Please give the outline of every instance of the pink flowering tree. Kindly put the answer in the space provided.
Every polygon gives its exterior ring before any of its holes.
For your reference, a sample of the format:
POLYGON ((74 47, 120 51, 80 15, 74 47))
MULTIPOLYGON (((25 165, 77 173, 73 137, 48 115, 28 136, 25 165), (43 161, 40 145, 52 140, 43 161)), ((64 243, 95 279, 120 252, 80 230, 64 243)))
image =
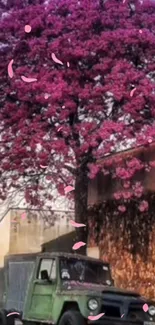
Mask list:
MULTIPOLYGON (((1 83, 0 98, 0 175, 1 179, 0 188, 0 197, 4 201, 10 188, 24 192, 27 203, 32 206, 44 207, 46 200, 52 200, 50 185, 55 183, 60 194, 65 195, 65 187, 71 185, 76 189, 67 195, 71 200, 74 196, 75 204, 75 221, 87 224, 87 199, 89 178, 94 178, 102 167, 97 162, 101 157, 132 146, 149 145, 155 137, 155 127, 154 123, 155 111, 154 73, 155 67, 155 2, 150 0, 125 0, 96 0, 52 0, 46 1, 2 0, 1 5, 0 42, 1 61, 0 76, 1 83), (13 76, 9 77, 7 70, 10 60, 13 60, 13 76), (24 29, 25 25, 31 25, 31 32, 27 33, 24 29), (37 81, 29 82, 22 77, 33 78, 37 81), (55 62, 55 57, 62 62, 55 62)), ((137 171, 147 167, 139 159, 134 158, 127 161, 126 165, 111 167, 110 160, 103 170, 105 174, 110 173, 121 180, 125 191, 115 192, 115 199, 130 200, 134 195, 141 199, 143 189, 141 183, 133 182, 131 192, 131 181, 137 171)), ((144 211, 148 206, 144 199, 140 204, 140 210, 144 211)), ((79 239, 86 241, 86 232, 81 230, 79 239)), ((119 212, 125 212, 125 205, 121 202, 118 207, 119 212)))

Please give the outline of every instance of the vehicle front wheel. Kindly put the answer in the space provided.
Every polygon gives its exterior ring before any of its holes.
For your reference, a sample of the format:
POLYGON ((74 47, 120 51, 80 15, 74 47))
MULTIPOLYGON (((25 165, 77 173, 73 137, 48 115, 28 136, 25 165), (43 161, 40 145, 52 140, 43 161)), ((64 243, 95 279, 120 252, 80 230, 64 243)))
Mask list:
POLYGON ((6 319, 7 311, 5 309, 1 309, 0 312, 0 325, 7 325, 7 317, 6 319))
POLYGON ((66 311, 62 316, 59 322, 59 325, 86 325, 86 322, 82 315, 78 311, 70 310, 71 311, 66 311))

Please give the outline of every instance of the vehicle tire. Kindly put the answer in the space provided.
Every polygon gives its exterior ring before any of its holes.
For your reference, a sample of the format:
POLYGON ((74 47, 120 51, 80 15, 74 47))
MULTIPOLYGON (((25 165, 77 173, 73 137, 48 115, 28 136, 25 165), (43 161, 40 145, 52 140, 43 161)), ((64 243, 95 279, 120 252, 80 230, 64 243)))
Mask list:
POLYGON ((5 309, 1 309, 0 312, 0 325, 7 325, 7 320, 6 316, 7 312, 5 309))
POLYGON ((59 322, 59 325, 86 325, 86 322, 82 315, 81 315, 79 311, 71 310, 66 312, 65 312, 62 316, 59 322))

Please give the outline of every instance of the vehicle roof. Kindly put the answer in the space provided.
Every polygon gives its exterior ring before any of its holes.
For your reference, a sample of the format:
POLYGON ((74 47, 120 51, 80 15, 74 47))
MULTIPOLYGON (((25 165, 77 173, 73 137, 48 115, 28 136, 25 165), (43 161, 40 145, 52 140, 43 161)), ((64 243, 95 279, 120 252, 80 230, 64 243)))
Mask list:
POLYGON ((105 263, 103 264, 108 265, 110 264, 99 259, 94 258, 83 255, 78 254, 74 253, 75 254, 63 252, 43 252, 45 253, 41 253, 37 256, 40 257, 45 258, 43 257, 49 258, 54 256, 57 257, 74 258, 90 261, 95 262, 105 263))
POLYGON ((5 255, 4 259, 6 260, 4 261, 12 261, 10 262, 15 261, 29 260, 33 260, 36 259, 36 255, 37 257, 39 253, 40 255, 40 252, 35 252, 37 253, 31 253, 15 254, 11 254, 11 255, 9 254, 5 255))
POLYGON ((94 258, 87 256, 74 253, 75 254, 63 252, 46 252, 40 253, 42 252, 38 252, 36 253, 16 254, 8 255, 5 256, 5 262, 15 262, 29 260, 34 260, 37 258, 46 258, 59 257, 72 258, 76 258, 80 260, 82 259, 87 261, 98 262, 102 263, 106 265, 108 265, 110 264, 99 259, 94 258))

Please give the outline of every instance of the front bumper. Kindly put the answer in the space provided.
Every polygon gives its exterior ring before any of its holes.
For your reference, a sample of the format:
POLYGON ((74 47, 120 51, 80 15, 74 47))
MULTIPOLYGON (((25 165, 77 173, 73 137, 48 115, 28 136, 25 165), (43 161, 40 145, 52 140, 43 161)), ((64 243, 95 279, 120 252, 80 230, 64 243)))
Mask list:
POLYGON ((135 321, 125 320, 118 318, 120 319, 112 318, 114 319, 110 318, 110 319, 107 317, 104 316, 102 317, 98 320, 92 321, 88 320, 87 323, 87 324, 102 325, 155 325, 155 322, 148 321, 144 322, 146 321, 137 320, 135 321))

